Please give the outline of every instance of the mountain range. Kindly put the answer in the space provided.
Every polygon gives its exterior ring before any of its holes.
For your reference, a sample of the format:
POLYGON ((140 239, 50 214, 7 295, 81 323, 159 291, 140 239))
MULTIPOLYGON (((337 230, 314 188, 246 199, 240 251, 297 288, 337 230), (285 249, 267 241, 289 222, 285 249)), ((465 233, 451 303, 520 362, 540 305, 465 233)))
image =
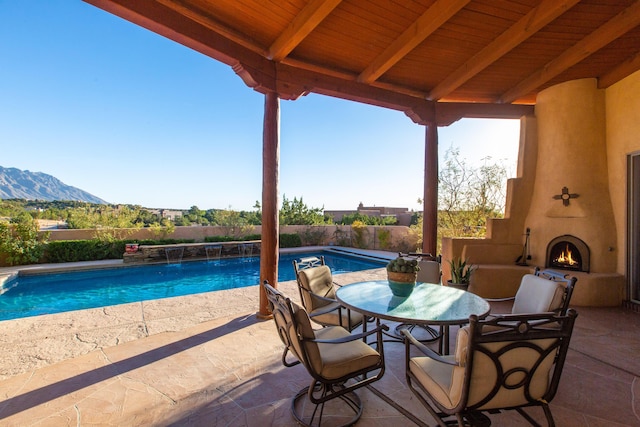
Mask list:
POLYGON ((80 201, 101 204, 107 204, 109 203, 87 192, 72 186, 66 185, 58 179, 50 175, 40 172, 32 172, 15 168, 5 168, 0 165, 0 199, 11 199, 42 200, 50 201, 57 200, 65 200, 80 201))

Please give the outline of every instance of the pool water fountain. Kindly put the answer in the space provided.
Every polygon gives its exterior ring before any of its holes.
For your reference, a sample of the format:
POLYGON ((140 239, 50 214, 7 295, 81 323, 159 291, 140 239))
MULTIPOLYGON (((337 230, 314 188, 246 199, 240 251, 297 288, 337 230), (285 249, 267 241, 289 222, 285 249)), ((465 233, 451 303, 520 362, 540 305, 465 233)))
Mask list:
POLYGON ((253 252, 253 244, 249 243, 244 243, 246 244, 239 244, 238 247, 238 251, 241 258, 251 257, 253 252))
POLYGON ((182 262, 184 251, 184 247, 175 247, 173 248, 165 248, 165 252, 168 265, 169 264, 179 264, 182 262))
POLYGON ((206 245, 205 248, 207 259, 209 261, 214 260, 218 260, 221 258, 222 250, 222 245, 216 244, 218 245, 206 245))

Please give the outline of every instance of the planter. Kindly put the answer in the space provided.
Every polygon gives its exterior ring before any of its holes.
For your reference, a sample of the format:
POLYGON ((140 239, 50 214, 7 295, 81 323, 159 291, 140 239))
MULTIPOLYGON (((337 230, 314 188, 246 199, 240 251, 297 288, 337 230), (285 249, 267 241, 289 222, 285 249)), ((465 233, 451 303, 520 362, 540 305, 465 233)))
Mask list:
POLYGON ((402 273, 387 271, 389 286, 394 296, 405 297, 409 296, 412 292, 416 284, 417 277, 417 273, 402 273))
POLYGON ((454 283, 450 280, 448 280, 446 284, 447 287, 450 287, 458 289, 465 291, 469 290, 468 289, 469 284, 467 283, 454 283))
POLYGON ((139 248, 139 244, 125 244, 125 252, 128 253, 135 253, 137 252, 139 248))

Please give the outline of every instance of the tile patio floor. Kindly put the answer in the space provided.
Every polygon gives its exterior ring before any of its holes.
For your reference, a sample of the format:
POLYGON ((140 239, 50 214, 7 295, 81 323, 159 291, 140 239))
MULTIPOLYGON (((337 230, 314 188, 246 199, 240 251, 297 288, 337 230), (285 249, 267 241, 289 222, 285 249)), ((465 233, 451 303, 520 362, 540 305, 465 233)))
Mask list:
MULTIPOLYGON (((258 287, 240 289, 9 321, 0 322, 0 426, 296 426, 289 411, 290 398, 310 381, 303 367, 284 368, 280 362, 282 347, 271 321, 257 321, 258 287)), ((579 314, 558 394, 551 404, 557 426, 640 426, 640 314, 619 309, 577 307, 579 314)), ((433 424, 426 412, 406 388, 404 380, 403 345, 389 342, 385 347, 387 370, 377 387, 406 408, 433 424)), ((366 407, 358 426, 411 426, 411 422, 367 389, 358 391, 366 407)), ((385 276, 383 269, 337 276, 339 284, 385 276)), ((491 416, 493 426, 513 426, 528 425, 518 416, 501 414, 491 416)), ((294 299, 298 297, 294 282, 283 282, 278 287, 294 299)), ((502 302, 493 312, 504 312, 510 308, 502 302)), ((534 409, 529 412, 542 422, 542 412, 534 409)))

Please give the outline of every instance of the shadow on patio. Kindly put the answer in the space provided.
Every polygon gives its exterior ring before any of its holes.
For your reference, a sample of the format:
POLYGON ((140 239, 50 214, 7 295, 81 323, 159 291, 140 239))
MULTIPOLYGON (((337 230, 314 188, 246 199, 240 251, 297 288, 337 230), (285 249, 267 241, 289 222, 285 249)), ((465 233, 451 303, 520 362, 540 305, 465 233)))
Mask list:
MULTIPOLYGON (((272 321, 258 321, 253 313, 244 312, 201 323, 177 332, 165 332, 115 346, 107 347, 0 381, 0 424, 15 426, 40 424, 51 425, 139 425, 292 426, 297 425, 289 412, 290 398, 310 381, 303 367, 284 368, 280 362, 282 348, 272 321)), ((578 317, 559 391, 551 405, 557 426, 634 426, 640 424, 635 408, 640 401, 640 358, 640 315, 620 309, 578 307, 578 317)), ((403 344, 386 343, 387 371, 376 387, 433 425, 426 412, 406 388, 404 378, 403 344)), ((358 426, 386 426, 411 425, 411 422, 368 390, 359 390, 365 409, 358 426)), ((491 415, 494 426, 528 425, 516 414, 491 415)), ((530 413, 541 422, 544 418, 541 410, 531 408, 530 413)), ((492 312, 503 312, 509 309, 508 303, 492 307, 492 312)))

